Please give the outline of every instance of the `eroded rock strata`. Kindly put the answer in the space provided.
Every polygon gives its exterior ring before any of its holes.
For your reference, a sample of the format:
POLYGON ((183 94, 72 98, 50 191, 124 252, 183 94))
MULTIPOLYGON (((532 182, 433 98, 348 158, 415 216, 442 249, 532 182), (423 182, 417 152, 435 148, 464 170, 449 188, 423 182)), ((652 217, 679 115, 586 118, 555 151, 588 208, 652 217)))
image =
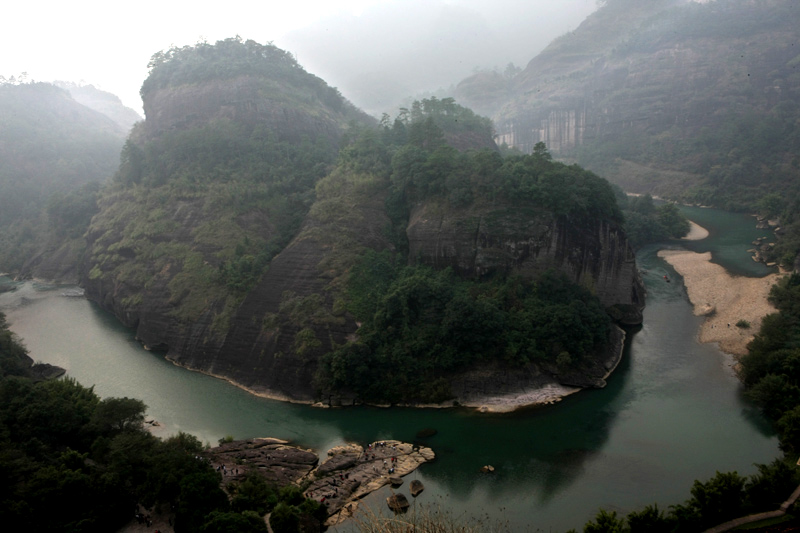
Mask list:
POLYGON ((224 487, 241 481, 250 473, 255 472, 277 488, 293 484, 303 487, 305 496, 325 504, 329 517, 325 525, 336 525, 354 514, 359 500, 391 482, 391 478, 406 476, 424 463, 435 459, 433 450, 394 440, 373 442, 365 447, 355 444, 337 446, 328 451, 325 459, 322 463, 314 452, 275 438, 261 438, 224 443, 204 454, 222 474, 224 487))

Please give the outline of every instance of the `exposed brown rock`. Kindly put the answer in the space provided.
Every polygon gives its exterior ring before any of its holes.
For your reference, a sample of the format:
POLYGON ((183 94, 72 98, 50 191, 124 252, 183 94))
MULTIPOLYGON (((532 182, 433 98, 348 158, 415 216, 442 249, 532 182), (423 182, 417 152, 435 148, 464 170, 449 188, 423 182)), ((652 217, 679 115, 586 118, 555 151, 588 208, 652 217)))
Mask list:
POLYGON ((590 227, 578 227, 565 218, 557 218, 549 211, 524 207, 488 206, 457 210, 426 202, 412 211, 407 232, 409 239, 409 256, 437 268, 450 267, 463 276, 477 278, 496 273, 514 273, 534 278, 550 269, 556 269, 594 292, 605 307, 616 306, 624 310, 620 322, 633 325, 641 323, 644 300, 644 286, 636 267, 635 256, 621 228, 606 222, 600 222, 590 227))
POLYGON ((408 500, 405 495, 401 494, 394 494, 387 498, 387 503, 389 507, 393 512, 398 513, 406 512, 410 506, 408 500))

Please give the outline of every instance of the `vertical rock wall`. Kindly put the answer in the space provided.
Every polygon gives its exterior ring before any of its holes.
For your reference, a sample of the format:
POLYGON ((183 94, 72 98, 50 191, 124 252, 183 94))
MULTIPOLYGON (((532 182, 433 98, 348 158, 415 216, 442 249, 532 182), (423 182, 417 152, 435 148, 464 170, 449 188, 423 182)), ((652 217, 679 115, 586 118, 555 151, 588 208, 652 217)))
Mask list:
POLYGON ((644 287, 636 267, 634 254, 623 231, 618 226, 605 222, 589 227, 575 225, 567 217, 556 218, 546 211, 517 207, 489 207, 465 210, 446 210, 427 204, 417 207, 412 214, 407 232, 409 240, 409 257, 437 268, 451 267, 462 276, 478 278, 498 272, 520 274, 534 278, 549 269, 559 270, 577 283, 589 288, 606 307, 622 306, 629 311, 623 323, 641 323, 641 312, 644 306, 644 287))

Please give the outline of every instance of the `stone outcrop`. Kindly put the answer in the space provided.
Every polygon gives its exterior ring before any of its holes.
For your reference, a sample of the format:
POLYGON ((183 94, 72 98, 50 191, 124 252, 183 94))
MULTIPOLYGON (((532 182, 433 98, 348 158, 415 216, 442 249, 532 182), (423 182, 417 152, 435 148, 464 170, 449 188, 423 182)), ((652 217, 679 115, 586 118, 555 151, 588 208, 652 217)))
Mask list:
MULTIPOLYGON (((242 480, 250 473, 257 473, 275 486, 300 485, 305 487, 304 495, 325 505, 330 516, 325 525, 332 526, 340 523, 354 514, 360 499, 390 483, 392 478, 405 476, 417 469, 420 465, 436 459, 433 450, 394 440, 374 442, 365 447, 355 444, 338 446, 328 451, 326 459, 321 463, 314 452, 275 438, 260 438, 223 443, 203 454, 222 473, 223 487, 242 480)), ((415 496, 422 490, 418 489, 415 496)))
POLYGON ((300 142, 304 136, 313 139, 326 138, 332 146, 338 145, 341 132, 341 116, 331 110, 315 109, 297 105, 286 105, 286 101, 296 98, 290 87, 283 87, 261 77, 243 76, 234 79, 214 80, 198 84, 185 84, 175 87, 171 86, 153 91, 142 101, 147 119, 144 124, 147 137, 156 137, 172 131, 182 131, 219 119, 263 125, 273 130, 283 139, 292 142, 300 142))
POLYGON ((636 266, 634 254, 622 229, 607 222, 600 222, 587 227, 573 224, 567 217, 555 218, 551 212, 522 207, 489 206, 457 210, 446 209, 428 202, 419 206, 412 212, 408 226, 409 256, 436 268, 450 267, 464 277, 478 278, 497 273, 514 273, 534 278, 551 268, 564 273, 574 282, 583 285, 596 294, 604 306, 620 308, 620 322, 631 325, 641 323, 641 312, 644 306, 644 287, 636 266))

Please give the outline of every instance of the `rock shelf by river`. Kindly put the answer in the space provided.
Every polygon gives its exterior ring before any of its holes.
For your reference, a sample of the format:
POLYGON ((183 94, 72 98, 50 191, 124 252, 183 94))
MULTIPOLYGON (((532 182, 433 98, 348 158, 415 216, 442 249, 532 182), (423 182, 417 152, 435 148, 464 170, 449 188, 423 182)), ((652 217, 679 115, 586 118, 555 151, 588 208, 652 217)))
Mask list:
POLYGON ((327 458, 321 463, 313 451, 292 445, 283 440, 271 438, 261 438, 224 443, 205 454, 223 475, 223 485, 241 481, 251 472, 257 472, 278 487, 295 484, 305 487, 305 496, 321 502, 328 508, 329 518, 325 525, 335 525, 352 516, 357 508, 358 500, 390 483, 390 477, 402 477, 412 472, 423 463, 434 460, 435 454, 431 449, 393 440, 374 442, 365 448, 354 443, 335 447, 327 452, 327 458))
POLYGON ((710 262, 711 252, 699 253, 680 250, 660 250, 658 255, 667 261, 683 278, 695 315, 707 317, 700 330, 699 340, 703 343, 718 343, 721 350, 732 355, 743 355, 747 353, 747 345, 760 328, 762 318, 776 310, 768 300, 770 289, 782 276, 778 273, 759 278, 732 276, 721 266, 710 262), (741 320, 748 321, 750 328, 742 328, 735 326, 741 320))

